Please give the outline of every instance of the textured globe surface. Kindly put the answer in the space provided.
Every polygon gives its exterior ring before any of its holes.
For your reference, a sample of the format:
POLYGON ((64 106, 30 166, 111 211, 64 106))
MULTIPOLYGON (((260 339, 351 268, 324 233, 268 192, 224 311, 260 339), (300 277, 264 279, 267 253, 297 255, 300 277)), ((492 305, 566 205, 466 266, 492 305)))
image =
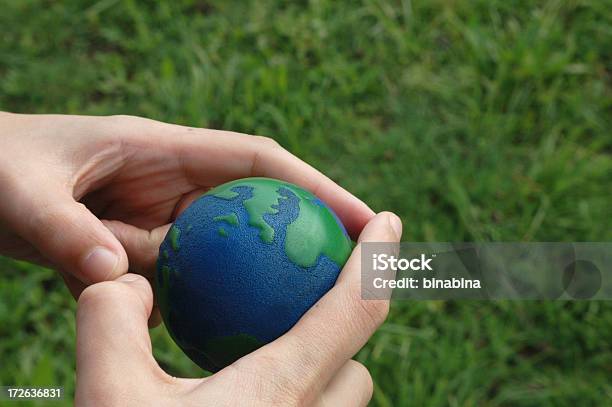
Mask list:
POLYGON ((216 372, 244 355, 277 338, 289 330, 312 305, 332 287, 353 246, 344 227, 332 210, 314 195, 292 184, 268 178, 247 178, 226 183, 211 190, 198 199, 177 218, 160 247, 156 276, 157 298, 165 325, 176 343, 193 361, 206 370, 216 372))

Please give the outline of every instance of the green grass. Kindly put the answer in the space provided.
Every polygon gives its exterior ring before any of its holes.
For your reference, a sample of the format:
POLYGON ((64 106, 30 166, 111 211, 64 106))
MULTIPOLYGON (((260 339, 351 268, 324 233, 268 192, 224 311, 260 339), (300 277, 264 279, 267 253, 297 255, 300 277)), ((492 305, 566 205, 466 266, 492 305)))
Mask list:
MULTIPOLYGON (((539 1, 409 1, 203 1, 145 2, 104 0, 91 5, 78 1, 0 1, 0 110, 89 114, 133 114, 178 123, 268 135, 348 188, 378 210, 391 210, 401 215, 405 226, 404 241, 595 241, 612 240, 612 91, 611 82, 612 4, 611 0, 539 1)), ((612 302, 495 302, 460 301, 454 302, 394 302, 389 320, 356 357, 367 365, 377 385, 372 405, 459 406, 600 406, 612 404, 612 302)), ((70 393, 74 388, 74 303, 55 272, 7 260, 0 260, 0 384, 64 385, 70 393)), ((152 331, 156 356, 165 369, 175 375, 197 376, 201 372, 172 344, 162 327, 152 331)))

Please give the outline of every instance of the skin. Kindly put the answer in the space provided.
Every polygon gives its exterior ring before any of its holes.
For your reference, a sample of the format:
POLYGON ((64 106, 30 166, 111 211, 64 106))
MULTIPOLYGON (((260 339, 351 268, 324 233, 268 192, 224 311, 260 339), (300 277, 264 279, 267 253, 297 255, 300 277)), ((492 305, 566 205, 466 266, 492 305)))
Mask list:
POLYGON ((386 302, 360 300, 358 245, 336 285, 288 334, 207 379, 179 379, 169 377, 155 364, 146 327, 153 305, 151 289, 145 278, 151 278, 159 246, 173 219, 204 191, 229 180, 253 176, 277 178, 300 185, 331 205, 353 237, 382 241, 399 241, 401 224, 396 216, 388 213, 375 215, 364 203, 268 138, 181 126, 130 116, 95 117, 58 115, 24 115, 0 112, 0 188, 3 192, 0 202, 0 253, 59 269, 73 295, 79 299, 77 322, 77 405, 118 405, 193 404, 210 401, 214 404, 273 404, 277 399, 292 404, 309 404, 327 401, 331 405, 364 405, 371 395, 371 380, 365 368, 350 359, 385 318, 388 306, 386 302), (132 371, 130 385, 122 379, 132 371))
POLYGON ((148 276, 153 269, 159 241, 166 233, 172 220, 197 197, 210 188, 233 179, 255 176, 279 178, 299 185, 313 192, 329 204, 338 214, 352 235, 356 236, 374 214, 366 205, 319 172, 282 148, 272 139, 230 132, 184 127, 131 116, 96 117, 55 115, 24 115, 0 113, 0 182, 4 196, 0 203, 0 252, 10 256, 52 266, 62 271, 72 292, 76 295, 89 283, 115 279, 129 270, 148 276), (96 247, 106 249, 116 256, 117 262, 107 267, 87 263, 96 247))
MULTIPOLYGON (((150 284, 139 275, 127 274, 114 281, 95 284, 87 288, 80 296, 77 315, 77 379, 76 404, 117 406, 132 405, 196 406, 201 404, 220 406, 265 406, 269 405, 296 406, 314 405, 321 406, 365 406, 372 396, 373 384, 367 369, 351 358, 365 343, 387 315, 389 302, 381 300, 362 300, 360 289, 361 245, 357 245, 333 288, 317 302, 287 334, 246 356, 210 377, 201 379, 182 379, 169 376, 158 366, 151 353, 151 343, 147 328, 147 319, 154 303, 150 284)), ((380 213, 365 226, 359 241, 398 242, 401 234, 399 219, 391 213, 380 213)))

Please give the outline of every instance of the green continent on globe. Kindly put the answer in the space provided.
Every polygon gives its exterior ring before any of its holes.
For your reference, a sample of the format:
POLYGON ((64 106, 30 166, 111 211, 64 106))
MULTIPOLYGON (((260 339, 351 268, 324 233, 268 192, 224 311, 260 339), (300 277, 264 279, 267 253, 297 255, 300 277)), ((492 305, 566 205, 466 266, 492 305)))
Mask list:
POLYGON ((180 230, 179 228, 173 225, 170 229, 169 234, 171 245, 172 248, 175 252, 179 250, 180 246, 179 247, 180 230))
MULTIPOLYGON (((252 197, 245 200, 243 204, 249 216, 249 225, 256 227, 260 230, 259 237, 266 243, 272 243, 276 231, 264 220, 264 215, 268 214, 273 215, 278 213, 278 204, 281 199, 288 199, 279 193, 280 188, 284 188, 296 195, 299 200, 299 213, 297 219, 288 225, 284 246, 288 258, 294 263, 303 267, 309 267, 315 265, 319 256, 323 254, 339 265, 343 265, 351 251, 351 242, 340 227, 334 215, 324 206, 320 204, 316 196, 291 184, 282 181, 265 178, 251 178, 244 180, 238 180, 224 184, 210 190, 205 194, 228 200, 234 200, 239 194, 231 189, 240 186, 252 187, 252 197)), ((222 216, 214 219, 228 221, 228 217, 222 216)))
POLYGON ((237 217, 235 213, 231 213, 228 215, 217 216, 212 219, 215 221, 224 221, 231 225, 236 226, 239 224, 238 218, 237 217))
MULTIPOLYGON (((213 220, 215 221, 228 223, 229 225, 238 226, 239 222, 238 218, 235 213, 231 213, 228 215, 223 215, 214 217, 213 220)), ((220 226, 218 230, 219 235, 225 237, 229 236, 228 232, 227 231, 224 227, 220 226)))

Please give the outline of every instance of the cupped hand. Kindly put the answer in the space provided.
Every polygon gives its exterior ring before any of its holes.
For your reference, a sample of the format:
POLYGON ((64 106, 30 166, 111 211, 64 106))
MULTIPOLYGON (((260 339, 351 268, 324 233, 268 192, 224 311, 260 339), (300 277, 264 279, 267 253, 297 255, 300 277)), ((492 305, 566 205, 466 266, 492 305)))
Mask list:
MULTIPOLYGON (((366 405, 371 398, 373 385, 366 367, 350 359, 362 347, 373 332, 384 320, 388 312, 389 303, 385 300, 361 300, 360 265, 361 244, 352 253, 334 287, 319 300, 298 322, 290 331, 275 341, 240 359, 233 364, 207 378, 189 379, 171 377, 162 370, 153 358, 147 324, 153 301, 151 287, 145 279, 135 274, 126 274, 116 280, 91 285, 80 295, 77 316, 77 376, 76 405, 135 406, 246 405, 318 405, 341 406, 366 405)), ((398 242, 401 236, 401 221, 392 213, 380 213, 367 224, 358 241, 398 242)))
POLYGON ((203 192, 212 187, 229 180, 252 176, 262 176, 282 179, 299 185, 319 196, 335 210, 352 236, 356 236, 374 214, 366 205, 319 172, 282 148, 272 139, 236 133, 179 126, 136 117, 124 116, 99 117, 56 115, 23 115, 0 112, 0 254, 33 261, 59 268, 75 297, 90 283, 115 279, 129 270, 145 275, 152 270, 157 254, 157 246, 176 215, 203 192))

